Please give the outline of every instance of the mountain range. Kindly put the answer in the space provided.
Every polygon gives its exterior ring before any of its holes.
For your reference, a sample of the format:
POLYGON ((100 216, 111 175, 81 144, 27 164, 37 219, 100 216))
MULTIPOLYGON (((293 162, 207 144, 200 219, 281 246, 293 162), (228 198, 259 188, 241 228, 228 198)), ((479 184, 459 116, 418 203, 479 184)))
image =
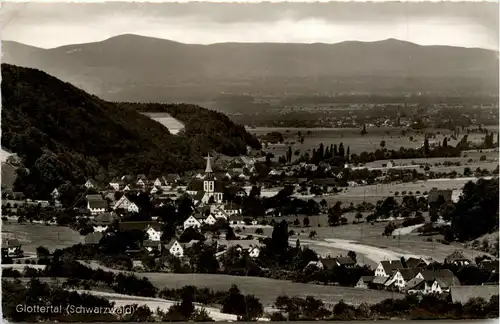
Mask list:
POLYGON ((164 101, 208 99, 224 93, 263 95, 345 93, 384 93, 425 92, 452 94, 483 93, 498 93, 498 52, 484 49, 443 46, 423 46, 393 39, 373 42, 349 41, 335 44, 251 43, 221 43, 209 45, 192 45, 162 39, 126 34, 98 42, 70 45, 49 49, 44 49, 9 41, 2 41, 3 62, 42 70, 107 100, 153 102, 164 101))
POLYGON ((233 123, 225 115, 192 105, 153 105, 156 111, 168 113, 184 124, 184 130, 176 135, 171 134, 167 128, 150 118, 139 113, 142 104, 115 103, 102 100, 41 71, 6 64, 2 64, 2 106, 1 115, 2 147, 20 157, 23 167, 19 169, 14 187, 32 197, 46 198, 52 190, 67 181, 74 183, 84 183, 88 178, 105 179, 126 174, 144 174, 153 178, 171 172, 182 172, 204 166, 203 156, 212 151, 234 156, 245 154, 249 146, 260 150, 260 144, 256 138, 245 131, 244 127, 233 123))

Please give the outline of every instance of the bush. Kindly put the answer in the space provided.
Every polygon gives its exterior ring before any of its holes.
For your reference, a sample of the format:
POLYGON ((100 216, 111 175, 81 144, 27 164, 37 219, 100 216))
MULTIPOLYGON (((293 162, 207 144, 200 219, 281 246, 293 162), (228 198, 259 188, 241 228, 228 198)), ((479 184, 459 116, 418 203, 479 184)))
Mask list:
POLYGON ((262 235, 263 233, 263 229, 262 228, 258 228, 255 230, 255 234, 262 235))
POLYGON ((486 161, 486 155, 481 155, 480 160, 481 161, 486 161))

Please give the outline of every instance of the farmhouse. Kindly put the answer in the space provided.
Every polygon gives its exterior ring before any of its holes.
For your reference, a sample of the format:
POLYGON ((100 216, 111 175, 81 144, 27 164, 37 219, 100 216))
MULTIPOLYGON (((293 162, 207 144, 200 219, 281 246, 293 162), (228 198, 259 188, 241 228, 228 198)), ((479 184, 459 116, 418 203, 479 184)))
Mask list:
POLYGON ((217 221, 215 217, 211 214, 207 216, 203 222, 206 224, 210 225, 214 225, 217 221))
POLYGON ((89 189, 91 188, 95 188, 96 186, 95 182, 92 180, 90 179, 86 181, 84 185, 86 187, 89 189))
POLYGON ((252 247, 248 249, 249 256, 252 258, 258 258, 260 254, 260 248, 258 247, 252 247))
POLYGON ((176 239, 172 239, 165 247, 166 250, 170 252, 171 255, 178 257, 183 257, 184 255, 184 250, 182 246, 176 239))
POLYGON ((146 229, 146 232, 150 241, 158 242, 161 240, 162 232, 161 227, 159 223, 151 223, 153 224, 149 224, 146 229))
POLYGON ((20 243, 17 239, 8 239, 2 242, 2 255, 6 255, 10 257, 21 257, 24 255, 21 244, 20 243))
POLYGON ((94 219, 94 223, 93 228, 94 232, 103 232, 107 230, 108 228, 118 217, 115 213, 101 213, 94 219))
POLYGON ((90 211, 91 215, 96 215, 100 213, 104 213, 108 208, 108 202, 106 201, 101 198, 99 199, 89 199, 87 203, 87 209, 90 211))
POLYGON ((375 276, 361 276, 356 285, 355 284, 355 288, 359 288, 368 289, 373 281, 374 277, 375 276))
POLYGON ((403 290, 406 286, 407 282, 415 278, 424 279, 420 272, 421 270, 417 268, 404 268, 402 269, 395 270, 391 277, 386 281, 385 286, 389 288, 389 287, 393 287, 399 290, 403 290))
MULTIPOLYGON (((128 210, 132 204, 132 202, 124 195, 114 204, 113 209, 115 210, 119 209, 128 210)), ((132 208, 134 208, 133 206, 132 208)))
POLYGON ((461 251, 457 250, 445 258, 444 262, 446 263, 444 264, 453 264, 458 266, 462 266, 469 265, 471 262, 471 260, 467 259, 461 251))
POLYGON ((184 221, 183 225, 184 229, 186 229, 190 227, 196 228, 200 228, 202 224, 201 223, 199 220, 192 215, 189 218, 184 221))
POLYGON ((393 272, 394 271, 404 268, 400 260, 388 260, 386 261, 381 261, 377 267, 375 271, 375 276, 385 277, 389 277, 393 272))
POLYGON ((58 189, 56 188, 52 191, 51 196, 54 199, 58 199, 60 195, 58 189))
POLYGON ((325 270, 332 269, 338 267, 342 267, 351 268, 355 266, 356 262, 350 258, 348 257, 338 257, 336 258, 327 258, 319 259, 321 260, 315 262, 313 261, 309 262, 309 263, 306 267, 314 265, 315 266, 319 269, 325 270))

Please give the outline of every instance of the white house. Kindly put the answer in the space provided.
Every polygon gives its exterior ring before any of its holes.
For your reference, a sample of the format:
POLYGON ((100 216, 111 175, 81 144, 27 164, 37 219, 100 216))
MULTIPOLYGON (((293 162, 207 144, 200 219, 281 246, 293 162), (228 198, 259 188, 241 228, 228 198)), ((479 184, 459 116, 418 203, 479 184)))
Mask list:
POLYGON ((132 204, 128 198, 124 195, 115 203, 115 204, 113 207, 114 210, 119 209, 123 209, 128 210, 129 206, 132 204))
POLYGON ((84 183, 85 187, 86 187, 90 189, 90 188, 94 188, 95 186, 94 182, 93 181, 89 179, 90 180, 87 180, 85 184, 84 183))
POLYGON ((142 180, 144 179, 140 179, 135 183, 139 186, 144 187, 146 185, 146 181, 142 180))
POLYGON ((154 187, 150 190, 150 194, 154 194, 158 192, 159 191, 157 187, 156 186, 154 187))
POLYGON ((404 289, 409 281, 416 278, 419 279, 425 279, 420 272, 420 269, 414 268, 405 268, 403 269, 399 269, 394 272, 392 276, 385 282, 385 286, 388 287, 393 286, 400 290, 404 289))
POLYGON ((59 198, 59 194, 60 195, 57 188, 56 188, 52 191, 51 196, 54 200, 55 199, 59 198))
POLYGON ((147 227, 146 232, 148 236, 150 241, 152 241, 157 242, 161 240, 162 232, 159 224, 155 223, 156 224, 151 224, 147 227))
POLYGON ((190 227, 197 228, 201 227, 202 224, 192 215, 189 218, 184 221, 183 225, 184 229, 186 229, 190 227))
POLYGON ((389 260, 385 261, 385 260, 380 262, 375 271, 375 276, 388 277, 392 275, 394 271, 404 268, 400 260, 389 260))
POLYGON ((153 184, 154 184, 155 187, 159 187, 163 185, 162 181, 158 178, 156 178, 153 184))
POLYGON ((169 251, 171 255, 178 257, 183 257, 184 255, 184 250, 182 246, 176 239, 172 239, 166 247, 166 251, 167 249, 169 251))
POLYGON ((135 213, 138 213, 139 212, 139 208, 135 203, 131 202, 128 207, 127 210, 127 211, 135 213))
POLYGON ((258 247, 252 247, 247 251, 249 252, 249 256, 252 258, 258 258, 260 254, 260 248, 258 247))
POLYGON ((126 185, 123 189, 124 192, 132 190, 131 189, 129 185, 128 185, 126 185))
POLYGON ((216 218, 212 215, 211 214, 209 215, 205 218, 204 223, 209 225, 213 225, 217 222, 216 218))
POLYGON ((213 214, 215 218, 222 218, 226 220, 228 219, 228 216, 224 210, 218 209, 216 211, 211 214, 213 214))

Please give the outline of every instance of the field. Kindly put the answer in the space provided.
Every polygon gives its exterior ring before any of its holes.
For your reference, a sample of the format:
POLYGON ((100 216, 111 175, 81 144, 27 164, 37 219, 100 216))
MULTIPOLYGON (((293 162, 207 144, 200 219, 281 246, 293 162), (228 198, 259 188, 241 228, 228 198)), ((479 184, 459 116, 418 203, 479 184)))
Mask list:
MULTIPOLYGON (((335 144, 339 145, 342 142, 345 148, 350 147, 350 153, 354 153, 358 154, 364 151, 371 152, 380 148, 381 140, 386 142, 385 148, 391 150, 398 150, 402 147, 409 148, 418 148, 422 146, 424 142, 424 136, 413 134, 405 136, 401 135, 401 128, 389 127, 371 128, 367 128, 368 133, 361 137, 359 128, 315 128, 313 129, 303 128, 258 127, 254 129, 247 128, 248 132, 258 135, 264 135, 271 132, 280 132, 285 138, 285 142, 297 142, 291 146, 293 150, 308 151, 318 147, 321 142, 325 145, 335 144), (297 143, 299 130, 304 138, 304 143, 297 143), (413 136, 412 142, 409 136, 413 136)), ((289 146, 285 144, 273 144, 268 147, 267 151, 271 152, 278 156, 283 155, 289 146)), ((443 141, 445 136, 450 134, 450 130, 431 130, 434 132, 441 132, 430 143, 443 141)), ((469 141, 476 143, 481 143, 485 134, 471 133, 468 137, 469 141)), ((449 145, 456 145, 457 141, 449 139, 449 145)))
POLYGON ((62 248, 83 242, 83 236, 68 227, 58 226, 48 226, 40 224, 14 224, 2 223, 2 236, 11 239, 18 239, 21 244, 25 254, 29 254, 36 253, 36 248, 39 246, 43 246, 52 251, 58 248, 62 248))
POLYGON ((184 124, 172 117, 167 113, 157 113, 145 112, 141 114, 148 116, 152 119, 160 123, 169 129, 170 133, 174 134, 174 135, 184 128, 184 124))
POLYGON ((397 192, 402 193, 403 191, 410 192, 416 195, 418 190, 421 194, 434 188, 441 189, 462 189, 465 184, 470 181, 475 181, 478 179, 471 177, 464 178, 446 179, 432 179, 427 181, 423 181, 393 184, 384 184, 361 186, 353 187, 349 187, 343 192, 330 196, 326 196, 314 199, 319 201, 325 199, 330 205, 334 204, 338 201, 341 201, 343 205, 349 205, 352 201, 355 205, 364 201, 374 203, 389 196, 393 196, 397 192))
MULTIPOLYGON (((377 265, 379 261, 386 259, 398 259, 402 256, 419 256, 441 262, 450 254, 458 249, 462 250, 467 257, 471 259, 484 254, 459 243, 454 243, 447 245, 435 241, 442 237, 438 235, 431 237, 433 241, 427 241, 428 236, 420 236, 415 232, 404 235, 386 237, 382 235, 388 222, 362 223, 352 225, 353 214, 345 214, 349 221, 347 225, 332 227, 325 226, 327 219, 327 215, 313 216, 309 217, 311 226, 306 228, 289 226, 289 230, 293 230, 296 234, 290 237, 290 244, 294 245, 297 238, 299 238, 302 246, 308 246, 315 251, 322 257, 343 255, 352 250, 358 254, 358 262, 373 267, 377 265), (314 230, 318 236, 313 240, 309 239, 309 233, 314 230), (319 228, 316 223, 322 224, 319 228)), ((264 236, 270 236, 272 232, 271 228, 266 228, 262 230, 264 236)), ((253 234, 254 229, 246 229, 244 233, 253 234)), ((293 221, 296 216, 290 216, 287 220, 293 221)), ((301 223, 304 216, 298 216, 301 223)), ((286 217, 276 218, 277 222, 286 217)))
POLYGON ((313 296, 322 300, 327 304, 334 304, 338 302, 342 299, 347 302, 357 304, 362 302, 373 303, 380 301, 386 298, 397 297, 401 295, 382 291, 373 291, 347 287, 329 286, 310 284, 295 283, 288 281, 264 278, 206 274, 177 274, 155 273, 142 273, 137 276, 148 278, 156 287, 180 288, 186 285, 193 285, 199 287, 206 287, 216 290, 227 290, 232 284, 236 284, 244 294, 252 294, 259 298, 264 306, 269 306, 273 304, 278 296, 282 295, 306 297, 307 296, 313 296))

